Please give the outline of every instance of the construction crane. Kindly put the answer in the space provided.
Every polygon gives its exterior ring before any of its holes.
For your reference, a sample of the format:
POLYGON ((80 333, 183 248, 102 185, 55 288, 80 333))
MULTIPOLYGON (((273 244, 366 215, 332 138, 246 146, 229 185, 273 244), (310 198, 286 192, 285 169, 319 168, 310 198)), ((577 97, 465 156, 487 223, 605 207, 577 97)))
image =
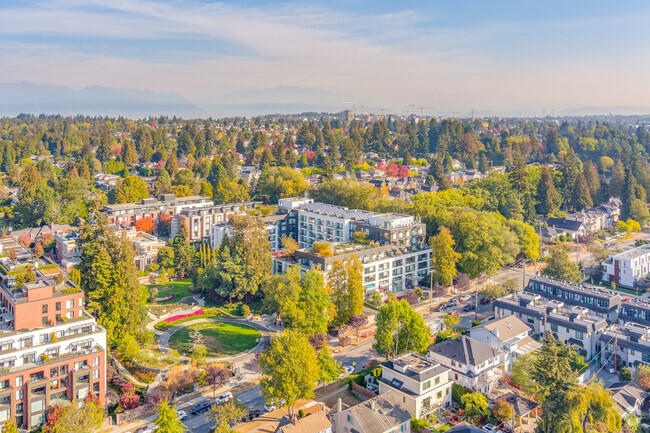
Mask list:
POLYGON ((429 109, 434 108, 436 107, 424 107, 420 106, 422 107, 414 107, 418 109, 419 109, 421 113, 421 118, 423 115, 423 110, 425 109, 429 109))

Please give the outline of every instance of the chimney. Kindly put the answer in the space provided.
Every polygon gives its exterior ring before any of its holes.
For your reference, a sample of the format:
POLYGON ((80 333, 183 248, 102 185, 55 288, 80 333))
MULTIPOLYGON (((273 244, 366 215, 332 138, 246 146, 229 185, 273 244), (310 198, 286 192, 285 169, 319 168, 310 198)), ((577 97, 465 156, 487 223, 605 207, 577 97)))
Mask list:
POLYGON ((338 413, 342 412, 342 401, 339 397, 336 403, 336 412, 338 413))
POLYGON ((375 401, 373 398, 370 403, 370 406, 371 410, 375 411, 375 401))

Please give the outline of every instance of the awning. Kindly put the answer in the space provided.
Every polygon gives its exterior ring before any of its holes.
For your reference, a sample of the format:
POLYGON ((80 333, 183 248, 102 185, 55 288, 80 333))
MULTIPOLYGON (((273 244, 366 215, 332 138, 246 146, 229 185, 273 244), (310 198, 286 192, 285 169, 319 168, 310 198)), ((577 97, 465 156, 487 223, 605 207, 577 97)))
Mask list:
POLYGON ((13 356, 9 357, 0 359, 0 364, 3 364, 7 362, 16 361, 17 359, 17 357, 16 356, 13 356))
POLYGON ((4 313, 0 314, 0 320, 7 322, 11 321, 15 318, 14 317, 11 313, 6 312, 8 313, 4 313))
POLYGON ((518 343, 517 348, 513 351, 520 355, 524 355, 535 351, 539 349, 543 344, 535 340, 531 336, 527 336, 518 343))

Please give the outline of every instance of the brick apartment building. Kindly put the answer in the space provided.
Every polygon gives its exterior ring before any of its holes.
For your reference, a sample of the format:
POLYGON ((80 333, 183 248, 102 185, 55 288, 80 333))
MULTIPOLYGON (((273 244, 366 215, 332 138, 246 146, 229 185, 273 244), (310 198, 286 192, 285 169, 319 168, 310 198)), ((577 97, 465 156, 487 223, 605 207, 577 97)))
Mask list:
POLYGON ((134 225, 136 221, 150 216, 157 225, 160 219, 163 214, 168 214, 172 217, 184 209, 200 207, 205 207, 214 205, 212 199, 202 196, 177 197, 173 194, 163 194, 161 199, 151 198, 144 199, 137 203, 114 204, 104 206, 103 210, 110 224, 115 224, 129 227, 134 225))
POLYGON ((91 393, 98 396, 101 403, 105 403, 106 351, 106 333, 84 309, 84 292, 68 280, 58 285, 53 279, 44 279, 28 283, 17 289, 0 288, 0 380, 0 425, 12 418, 20 428, 32 429, 44 423, 48 407, 58 404, 67 404, 76 399, 81 400, 91 393))

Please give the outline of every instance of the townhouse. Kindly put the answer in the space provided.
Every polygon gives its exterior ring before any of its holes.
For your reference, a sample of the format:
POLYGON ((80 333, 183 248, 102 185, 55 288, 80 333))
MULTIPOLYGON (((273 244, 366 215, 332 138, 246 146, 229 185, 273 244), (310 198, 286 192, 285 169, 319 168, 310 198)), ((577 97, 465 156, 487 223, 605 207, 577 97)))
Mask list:
POLYGON ((451 402, 451 388, 453 383, 450 379, 450 369, 416 354, 408 354, 382 363, 381 376, 378 381, 380 395, 391 390, 402 398, 402 406, 415 418, 424 418, 430 413, 449 406, 451 402))
POLYGON ((639 364, 650 364, 650 327, 645 326, 634 323, 614 324, 600 335, 599 348, 603 350, 600 355, 600 365, 619 369, 624 366, 628 366, 633 372, 639 364))
POLYGON ((543 339, 547 331, 551 332, 556 339, 583 348, 586 359, 590 359, 598 353, 600 336, 608 325, 606 319, 595 315, 587 308, 580 306, 567 306, 561 301, 544 299, 540 295, 526 292, 518 293, 494 301, 495 316, 505 320, 509 318, 514 319, 518 318, 532 328, 532 332, 538 335, 543 339))
POLYGON ((432 345, 428 349, 427 358, 451 369, 451 377, 453 382, 477 392, 490 393, 501 376, 505 355, 503 350, 495 348, 466 336, 462 336, 458 338, 451 339, 432 345))
POLYGON ((230 216, 234 214, 244 213, 244 212, 262 204, 262 202, 251 201, 221 205, 216 205, 195 207, 181 210, 172 217, 170 232, 170 238, 174 239, 178 233, 181 224, 187 228, 191 242, 206 240, 211 239, 211 231, 213 226, 222 226, 227 224, 230 216))

